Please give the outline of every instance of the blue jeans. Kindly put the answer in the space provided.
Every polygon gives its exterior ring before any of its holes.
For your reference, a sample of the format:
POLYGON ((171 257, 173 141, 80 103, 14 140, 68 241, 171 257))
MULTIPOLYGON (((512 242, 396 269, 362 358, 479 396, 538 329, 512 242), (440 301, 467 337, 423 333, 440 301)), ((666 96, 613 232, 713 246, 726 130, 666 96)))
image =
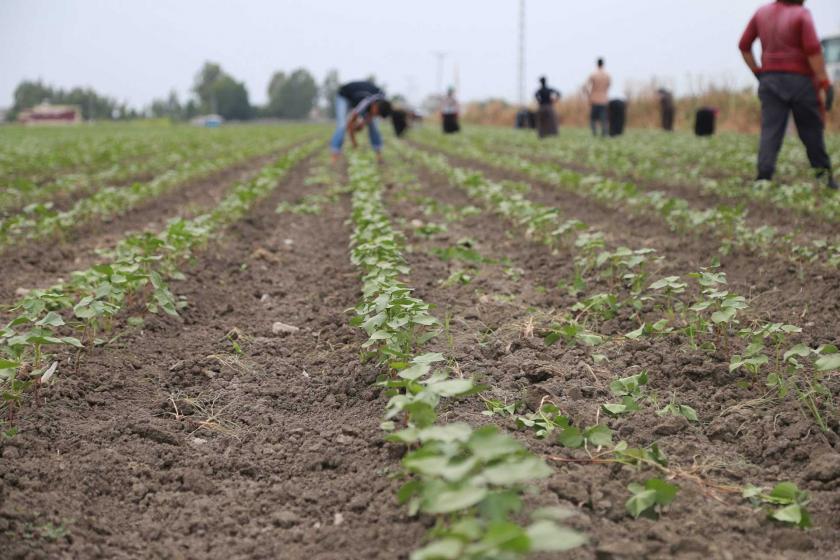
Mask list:
MULTIPOLYGON (((346 129, 347 118, 349 110, 349 105, 348 100, 340 95, 336 96, 335 108, 337 125, 330 144, 331 150, 335 153, 340 153, 343 145, 346 129)), ((374 151, 379 152, 381 151, 383 144, 382 138, 374 117, 367 126, 369 139, 374 151)))

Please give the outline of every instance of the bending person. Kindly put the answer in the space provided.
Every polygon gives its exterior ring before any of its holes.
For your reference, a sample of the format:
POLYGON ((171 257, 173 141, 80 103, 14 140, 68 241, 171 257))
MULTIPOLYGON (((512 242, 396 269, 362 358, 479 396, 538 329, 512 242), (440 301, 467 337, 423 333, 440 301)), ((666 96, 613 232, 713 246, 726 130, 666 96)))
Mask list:
POLYGON ((538 138, 544 138, 548 136, 556 136, 558 132, 557 118, 554 109, 554 103, 562 97, 558 90, 548 87, 546 77, 541 77, 540 80, 541 87, 536 91, 535 95, 538 105, 537 120, 538 138))
POLYGON ((369 81, 357 81, 344 84, 339 88, 336 99, 335 108, 337 125, 330 144, 334 163, 338 160, 342 149, 345 133, 349 134, 351 142, 354 148, 359 147, 355 136, 367 125, 370 142, 380 161, 383 141, 375 120, 377 116, 385 118, 389 117, 391 113, 391 106, 385 97, 382 90, 369 81))
POLYGON ((839 188, 832 175, 831 163, 825 144, 825 99, 832 86, 827 73, 823 54, 811 14, 803 5, 805 0, 777 0, 758 9, 746 28, 739 44, 744 60, 759 81, 758 95, 761 102, 761 134, 758 158, 757 180, 771 180, 775 171, 778 155, 783 142, 789 116, 792 112, 799 136, 806 148, 808 158, 818 177, 831 189, 839 188), (751 49, 756 37, 760 39, 762 50, 761 67, 757 63, 751 49))

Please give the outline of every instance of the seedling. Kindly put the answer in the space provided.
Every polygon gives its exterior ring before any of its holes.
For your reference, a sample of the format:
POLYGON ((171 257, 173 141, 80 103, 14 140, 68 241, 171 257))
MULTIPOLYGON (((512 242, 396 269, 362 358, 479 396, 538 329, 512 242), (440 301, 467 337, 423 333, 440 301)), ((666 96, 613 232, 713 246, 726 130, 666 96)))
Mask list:
POLYGON ((804 530, 812 526, 810 516, 806 508, 810 500, 807 492, 802 491, 793 482, 780 482, 768 494, 765 488, 747 486, 743 491, 743 497, 748 500, 756 506, 767 506, 769 518, 782 523, 792 524, 804 530))
POLYGON ((632 495, 627 501, 625 505, 628 512, 635 518, 643 515, 655 518, 662 512, 662 508, 670 504, 674 499, 679 489, 677 485, 671 484, 659 478, 653 478, 646 481, 642 484, 634 482, 627 486, 632 495))

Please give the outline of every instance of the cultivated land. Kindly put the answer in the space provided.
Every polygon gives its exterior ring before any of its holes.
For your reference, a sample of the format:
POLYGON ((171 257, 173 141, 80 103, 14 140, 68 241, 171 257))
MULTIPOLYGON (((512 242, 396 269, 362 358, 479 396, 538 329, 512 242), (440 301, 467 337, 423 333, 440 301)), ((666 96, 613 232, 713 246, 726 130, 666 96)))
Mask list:
MULTIPOLYGON (((487 128, 445 138, 434 129, 412 131, 404 142, 389 138, 384 166, 361 150, 333 169, 326 150, 327 127, 301 127, 0 129, 0 240, 2 323, 0 334, 0 549, 4 558, 315 558, 319 559, 698 558, 832 558, 840 552, 840 424, 838 420, 840 281, 840 198, 821 191, 806 173, 802 148, 790 138, 781 163, 779 185, 752 185, 755 138, 728 134, 703 141, 690 136, 634 131, 619 139, 593 141, 585 131, 562 130, 560 138, 539 142, 527 132, 487 128)), ((829 139, 834 160, 840 162, 840 137, 829 139)))

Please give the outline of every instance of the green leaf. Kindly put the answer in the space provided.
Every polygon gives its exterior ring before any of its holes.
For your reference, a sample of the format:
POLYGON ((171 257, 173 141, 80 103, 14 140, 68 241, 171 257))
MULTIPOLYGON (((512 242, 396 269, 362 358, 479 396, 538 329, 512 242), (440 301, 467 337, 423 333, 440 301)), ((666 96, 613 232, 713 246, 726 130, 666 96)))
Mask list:
POLYGON ((485 468, 482 472, 482 476, 490 483, 500 486, 507 486, 533 480, 537 480, 550 476, 554 471, 541 459, 532 455, 527 455, 485 468))
POLYGON ((829 371, 840 370, 840 353, 826 354, 815 361, 815 368, 819 371, 829 371))
POLYGON ((593 445, 601 447, 610 445, 612 442, 612 437, 613 433, 611 429, 605 425, 598 425, 587 428, 585 435, 587 440, 593 445))
POLYGON ((50 311, 40 320, 35 325, 44 326, 59 327, 64 325, 65 323, 62 317, 58 314, 56 312, 50 311))
POLYGON ((656 490, 642 490, 630 496, 625 505, 627 510, 634 518, 638 518, 642 513, 651 508, 656 504, 656 490))
POLYGON ((542 551, 557 552, 566 551, 581 546, 588 541, 585 536, 571 529, 557 525, 551 521, 545 520, 541 520, 534 523, 527 527, 526 532, 531 544, 531 550, 536 551, 542 551))
POLYGON ((410 556, 410 560, 456 560, 462 557, 462 553, 464 546, 463 542, 454 538, 445 538, 433 542, 413 552, 410 556))
POLYGON ((565 447, 574 448, 578 448, 582 446, 584 440, 583 435, 580 429, 576 427, 569 427, 558 434, 558 442, 565 447))
POLYGON ((786 523, 790 523, 798 526, 804 529, 811 526, 810 516, 808 514, 800 504, 792 504, 782 508, 771 513, 770 517, 775 520, 786 523))
POLYGON ((437 485, 427 484, 427 491, 422 504, 422 510, 427 513, 436 514, 448 513, 453 512, 471 507, 480 502, 487 494, 487 489, 468 484, 458 485, 437 485))
POLYGON ((519 452, 523 449, 521 444, 516 440, 510 436, 499 432, 498 428, 491 426, 487 426, 475 430, 470 439, 468 445, 473 454, 482 461, 489 462, 508 455, 519 452))

